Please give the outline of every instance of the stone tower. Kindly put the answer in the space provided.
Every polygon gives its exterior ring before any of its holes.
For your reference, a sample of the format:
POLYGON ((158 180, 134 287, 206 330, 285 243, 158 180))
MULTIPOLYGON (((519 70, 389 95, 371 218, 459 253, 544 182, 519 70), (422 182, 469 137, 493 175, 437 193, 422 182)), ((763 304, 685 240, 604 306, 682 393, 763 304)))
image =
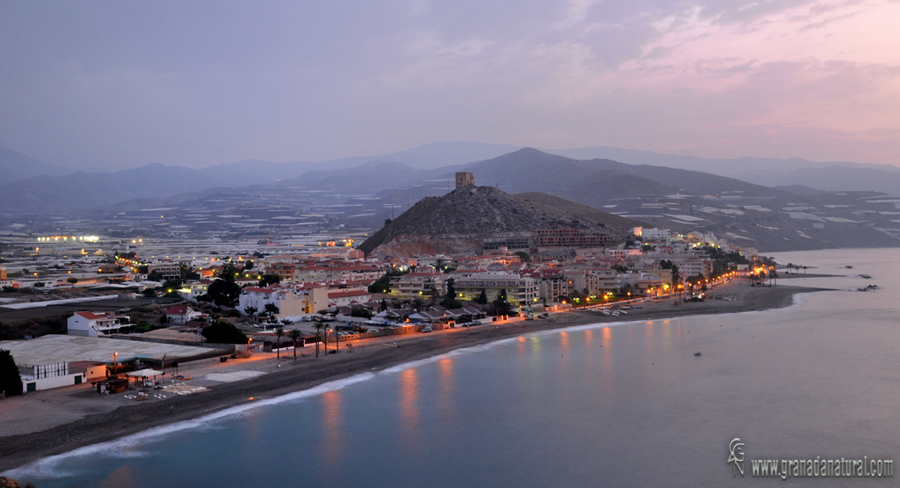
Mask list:
POLYGON ((475 186, 474 177, 471 172, 456 172, 456 189, 475 186))

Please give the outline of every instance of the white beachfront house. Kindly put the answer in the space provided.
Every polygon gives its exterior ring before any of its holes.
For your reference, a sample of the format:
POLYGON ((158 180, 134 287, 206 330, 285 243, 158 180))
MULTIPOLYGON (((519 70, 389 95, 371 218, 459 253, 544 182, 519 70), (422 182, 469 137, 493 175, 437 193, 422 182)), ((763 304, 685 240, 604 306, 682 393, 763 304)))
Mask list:
POLYGON ((73 316, 68 319, 67 323, 69 335, 96 337, 107 335, 115 332, 122 328, 130 325, 130 316, 117 315, 110 313, 96 313, 85 311, 80 312, 75 312, 73 316))

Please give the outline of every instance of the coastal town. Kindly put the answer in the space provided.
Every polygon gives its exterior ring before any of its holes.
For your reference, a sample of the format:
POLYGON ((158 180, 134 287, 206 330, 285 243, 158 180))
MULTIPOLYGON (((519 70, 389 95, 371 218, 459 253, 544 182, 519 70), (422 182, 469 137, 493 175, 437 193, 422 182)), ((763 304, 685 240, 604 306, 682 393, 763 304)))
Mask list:
POLYGON ((482 239, 479 253, 462 255, 423 255, 381 258, 365 256, 350 237, 272 252, 265 246, 198 246, 192 249, 167 249, 167 242, 147 239, 112 242, 93 236, 39 236, 32 247, 9 247, 0 276, 3 289, 2 310, 26 324, 19 329, 5 323, 0 348, 12 351, 26 393, 68 385, 97 384, 111 375, 152 366, 162 372, 169 366, 207 358, 278 352, 307 356, 319 345, 330 352, 372 339, 483 325, 511 319, 544 320, 551 314, 578 309, 598 309, 606 316, 622 316, 647 301, 666 298, 672 303, 703 300, 707 290, 736 277, 767 284, 778 279, 772 264, 759 257, 755 249, 737 247, 710 234, 676 235, 668 229, 636 227, 622 240, 566 227, 482 239), (220 328, 235 334, 225 339, 209 331, 220 328), (61 307, 70 310, 63 318, 53 316, 61 307))
MULTIPOLYGON (((17 370, 20 381, 2 405, 5 420, 0 435, 36 446, 21 452, 3 452, 9 467, 59 447, 40 443, 61 429, 78 431, 76 444, 102 440, 90 426, 104 425, 113 410, 128 418, 140 409, 178 405, 184 419, 227 406, 241 398, 260 398, 311 386, 360 371, 377 369, 463 347, 529 332, 580 324, 652 319, 679 315, 743 311, 787 305, 795 290, 777 284, 777 278, 806 270, 794 264, 779 267, 754 249, 739 246, 709 233, 678 234, 669 229, 639 226, 627 228, 558 225, 554 228, 484 234, 475 244, 469 235, 460 252, 423 252, 422 236, 398 236, 384 246, 372 246, 370 236, 332 234, 304 245, 274 246, 268 243, 220 242, 209 243, 141 237, 125 241, 96 236, 37 236, 4 245, 0 271, 2 328, 0 348, 17 370)), ((471 174, 459 174, 455 198, 477 199, 471 174)), ((459 250, 458 242, 444 250, 459 250)))

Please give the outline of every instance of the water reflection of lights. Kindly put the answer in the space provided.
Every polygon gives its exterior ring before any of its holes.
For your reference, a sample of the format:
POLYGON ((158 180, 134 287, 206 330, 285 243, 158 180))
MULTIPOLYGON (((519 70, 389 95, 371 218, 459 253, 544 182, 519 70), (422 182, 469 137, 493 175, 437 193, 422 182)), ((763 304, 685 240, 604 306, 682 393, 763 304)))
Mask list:
POLYGON ((323 461, 329 465, 337 464, 343 461, 345 440, 343 429, 342 404, 342 396, 340 390, 334 390, 323 393, 321 397, 322 405, 322 424, 323 430, 321 451, 323 455, 323 461))
POLYGON ((98 485, 100 488, 111 487, 122 487, 139 486, 132 466, 128 464, 125 464, 111 472, 106 478, 102 479, 98 485))
POLYGON ((417 427, 419 414, 418 410, 419 390, 419 380, 417 370, 413 368, 409 368, 401 373, 399 386, 400 400, 401 426, 407 433, 411 433, 417 427))
POLYGON ((454 360, 448 357, 444 357, 438 362, 439 376, 439 408, 442 418, 450 415, 453 403, 453 393, 455 389, 454 376, 454 360))

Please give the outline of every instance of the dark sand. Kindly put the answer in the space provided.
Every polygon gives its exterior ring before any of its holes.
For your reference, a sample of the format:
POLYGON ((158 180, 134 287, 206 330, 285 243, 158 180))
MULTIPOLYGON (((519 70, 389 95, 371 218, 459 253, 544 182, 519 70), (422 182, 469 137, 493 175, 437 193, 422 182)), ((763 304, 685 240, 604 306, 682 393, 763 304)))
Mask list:
MULTIPOLYGON (((363 343, 353 342, 354 352, 348 355, 345 344, 340 353, 292 360, 289 353, 268 373, 251 379, 218 385, 203 393, 171 397, 164 400, 126 403, 109 401, 106 408, 81 408, 82 415, 73 421, 45 418, 41 415, 27 416, 25 433, 0 437, 0 471, 11 469, 45 457, 71 451, 79 447, 108 441, 164 424, 195 418, 226 408, 265 398, 274 397, 367 371, 377 371, 396 365, 444 353, 459 348, 481 344, 525 333, 585 324, 657 319, 686 315, 729 313, 791 306, 794 294, 820 291, 824 289, 778 285, 774 287, 751 287, 737 280, 710 291, 712 297, 731 297, 735 300, 713 299, 697 303, 682 303, 675 307, 672 298, 637 304, 643 308, 618 317, 607 317, 596 311, 577 311, 553 314, 547 319, 529 321, 517 320, 498 325, 485 325, 471 328, 377 339, 363 343)), ((4 402, 48 402, 50 398, 61 404, 97 402, 97 398, 107 399, 82 388, 73 393, 38 392, 0 402, 0 412, 5 412, 4 402)), ((191 364, 184 364, 181 371, 190 375, 191 364)), ((17 406, 27 412, 27 403, 17 406)))

